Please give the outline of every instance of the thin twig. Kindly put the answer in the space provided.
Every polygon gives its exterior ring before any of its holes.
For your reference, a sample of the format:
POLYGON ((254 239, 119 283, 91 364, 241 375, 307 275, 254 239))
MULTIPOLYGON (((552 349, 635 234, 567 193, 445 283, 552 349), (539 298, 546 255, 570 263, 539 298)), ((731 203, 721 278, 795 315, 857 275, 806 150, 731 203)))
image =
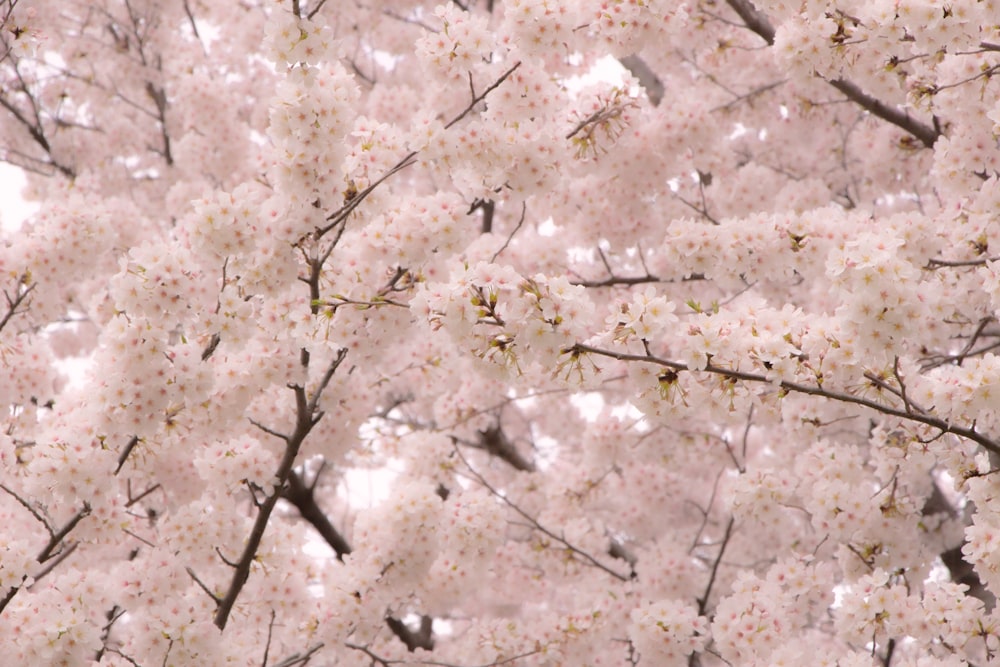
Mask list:
POLYGON ((455 444, 454 450, 473 476, 494 496, 509 506, 530 523, 532 527, 558 542, 571 552, 581 557, 591 565, 607 573, 620 581, 628 581, 629 577, 613 570, 602 563, 586 552, 574 546, 563 537, 557 535, 542 525, 534 518, 489 484, 483 476, 475 470, 455 444))
MULTIPOLYGON (((347 217, 367 198, 376 187, 393 175, 415 163, 419 151, 412 151, 370 185, 357 193, 339 209, 326 218, 329 224, 316 230, 315 238, 321 238, 334 227, 346 221, 347 217)), ((466 108, 444 126, 445 130, 449 129, 465 117, 480 102, 491 92, 498 87, 522 64, 518 61, 480 94, 474 97, 466 108)))
POLYGON ((126 444, 119 455, 116 468, 114 474, 117 475, 120 471, 131 453, 140 440, 139 436, 133 435, 126 444))
POLYGON ((514 236, 524 223, 526 212, 526 203, 522 201, 522 211, 518 222, 514 229, 507 238, 503 245, 492 257, 490 261, 491 263, 495 261, 498 256, 507 248, 514 236))
POLYGON ((725 551, 731 537, 735 519, 731 516, 727 523, 724 535, 720 545, 718 554, 713 563, 708 583, 702 596, 698 599, 699 615, 704 615, 706 611, 708 601, 725 551))
POLYGON ((319 643, 309 648, 305 653, 300 654, 296 653, 274 665, 271 667, 292 667, 295 665, 303 665, 310 661, 313 655, 326 645, 323 643, 319 643))

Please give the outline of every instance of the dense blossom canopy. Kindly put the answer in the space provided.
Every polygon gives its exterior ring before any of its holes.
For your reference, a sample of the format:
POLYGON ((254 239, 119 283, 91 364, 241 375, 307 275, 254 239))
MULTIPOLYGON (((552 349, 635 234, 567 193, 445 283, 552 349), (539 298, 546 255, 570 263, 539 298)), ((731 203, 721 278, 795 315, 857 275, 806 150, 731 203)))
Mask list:
POLYGON ((5 665, 619 666, 803 665, 947 667, 1000 664, 1000 357, 1000 7, 998 0, 686 0, 364 0, 3 0, 0 4, 0 159, 24 169, 38 212, 0 242, 0 647, 5 665))

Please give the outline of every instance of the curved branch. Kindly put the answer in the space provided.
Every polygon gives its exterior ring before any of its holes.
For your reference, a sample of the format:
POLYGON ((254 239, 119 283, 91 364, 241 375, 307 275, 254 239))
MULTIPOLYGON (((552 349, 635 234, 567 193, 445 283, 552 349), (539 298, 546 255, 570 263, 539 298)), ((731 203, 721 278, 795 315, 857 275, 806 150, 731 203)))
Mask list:
MULTIPOLYGON (((888 105, 864 92, 858 85, 844 79, 826 81, 852 101, 873 115, 900 128, 919 140, 926 147, 930 149, 942 134, 935 119, 934 125, 928 125, 913 118, 903 109, 888 105)), ((727 0, 727 4, 738 14, 748 28, 766 41, 768 45, 773 46, 776 32, 768 17, 757 9, 750 0, 727 0)))
POLYGON ((14 315, 19 314, 18 309, 29 296, 33 289, 36 287, 37 283, 33 283, 29 285, 25 285, 24 280, 27 276, 22 276, 19 280, 16 295, 13 299, 4 289, 4 294, 8 307, 7 311, 0 320, 0 332, 4 329, 14 315))
MULTIPOLYGON (((880 413, 923 424, 939 430, 943 433, 949 433, 976 443, 992 453, 1000 454, 1000 442, 995 441, 976 431, 974 427, 965 427, 953 425, 944 419, 929 414, 896 408, 878 403, 872 400, 842 392, 828 390, 818 385, 809 385, 785 380, 777 381, 764 375, 719 367, 710 363, 700 371, 733 379, 772 385, 788 392, 824 397, 833 400, 865 407, 880 413)), ((577 343, 563 353, 585 353, 608 357, 621 361, 633 361, 649 363, 673 370, 694 372, 685 363, 671 361, 648 354, 638 354, 622 353, 577 343)))
POLYGON ((415 630, 411 629, 406 623, 392 616, 386 618, 387 625, 394 634, 398 638, 406 645, 409 652, 414 652, 418 647, 429 651, 433 650, 435 644, 432 631, 433 620, 430 616, 424 615, 420 619, 419 629, 415 630))
POLYGON ((499 423, 487 429, 479 431, 481 448, 490 454, 504 461, 516 470, 524 472, 534 472, 536 468, 534 462, 523 456, 517 449, 502 430, 499 423))
POLYGON ((907 111, 895 106, 890 106, 864 92, 856 85, 849 81, 843 79, 829 80, 829 84, 841 92, 849 99, 857 104, 873 115, 899 127, 919 140, 926 148, 932 148, 937 139, 941 136, 941 132, 935 127, 929 126, 911 117, 907 111))
POLYGON ((750 30, 762 37, 769 45, 773 45, 775 36, 775 30, 766 15, 761 12, 748 0, 727 0, 728 4, 739 16, 750 30))

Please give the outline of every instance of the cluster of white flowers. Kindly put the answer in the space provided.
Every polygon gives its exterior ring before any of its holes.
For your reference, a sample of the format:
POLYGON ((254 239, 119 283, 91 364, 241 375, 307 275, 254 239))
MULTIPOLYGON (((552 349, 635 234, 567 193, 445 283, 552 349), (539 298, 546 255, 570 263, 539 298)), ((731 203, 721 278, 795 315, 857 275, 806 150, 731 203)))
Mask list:
POLYGON ((234 493, 251 488, 254 493, 269 494, 274 491, 274 472, 278 463, 273 453, 265 449, 256 438, 241 438, 226 442, 213 442, 195 452, 193 463, 199 474, 206 482, 217 482, 229 493, 234 493))
POLYGON ((764 578, 748 573, 741 574, 734 583, 732 593, 720 600, 712 624, 712 636, 725 660, 741 664, 770 664, 768 658, 786 644, 794 645, 800 629, 808 624, 813 617, 824 614, 828 605, 832 602, 829 588, 833 580, 833 568, 812 562, 809 558, 791 556, 773 565, 764 578))
POLYGON ((642 660, 665 666, 677 666, 686 665, 688 656, 692 653, 703 648, 707 641, 708 631, 708 620, 698 614, 694 607, 677 600, 664 600, 652 603, 647 602, 632 611, 629 636, 642 660))
POLYGON ((506 521, 499 501, 482 490, 468 490, 450 496, 444 503, 439 531, 440 535, 440 553, 433 563, 423 584, 423 599, 430 605, 443 610, 449 608, 462 600, 474 595, 477 583, 488 577, 493 565, 494 553, 505 536, 506 521))
POLYGON ((386 596, 401 593, 419 584, 428 573, 439 552, 439 528, 443 502, 431 485, 414 480, 394 488, 393 497, 372 509, 359 513, 354 528, 354 545, 357 556, 352 558, 359 571, 358 577, 383 591, 386 596))
POLYGON ((332 30, 326 23, 323 15, 317 15, 310 19, 297 17, 291 12, 279 10, 274 12, 272 19, 265 24, 264 44, 268 56, 279 65, 295 66, 302 64, 316 65, 335 61, 338 55, 337 44, 332 30))
POLYGON ((434 329, 443 329, 464 345, 471 346, 470 351, 486 361, 513 370, 515 374, 555 368, 558 357, 578 340, 586 337, 586 331, 582 326, 593 307, 583 288, 571 285, 566 278, 523 277, 510 267, 481 262, 471 267, 463 267, 454 272, 450 284, 425 284, 411 302, 411 310, 427 320, 434 329))
POLYGON ((415 54, 425 65, 428 72, 435 76, 444 76, 451 79, 464 79, 467 72, 476 68, 480 63, 489 61, 491 55, 496 48, 495 33, 489 29, 486 18, 463 10, 457 5, 448 3, 437 5, 433 14, 442 27, 435 32, 428 32, 415 42, 415 54))
POLYGON ((1000 144, 1000 0, 759 0, 728 4, 651 0, 341 3, 289 0, 235 3, 98 2, 53 3, 0 2, 0 118, 0 156, 29 169, 28 193, 46 204, 20 231, 0 234, 0 526, 0 645, 15 664, 321 664, 588 665, 713 663, 831 667, 988 665, 1000 652, 1000 613, 978 600, 1000 590, 1000 476, 996 472, 1000 329, 1000 144), (359 470, 389 472, 387 500, 366 509, 351 480, 359 470), (292 462, 310 493, 277 495, 278 461, 292 462), (983 586, 941 582, 959 551, 983 586), (92 366, 65 384, 60 368, 87 356, 92 366), (237 598, 225 629, 215 625, 227 592, 237 598), (338 557, 316 557, 316 534, 328 540, 338 557), (234 581, 232 564, 246 551, 249 574, 234 581))

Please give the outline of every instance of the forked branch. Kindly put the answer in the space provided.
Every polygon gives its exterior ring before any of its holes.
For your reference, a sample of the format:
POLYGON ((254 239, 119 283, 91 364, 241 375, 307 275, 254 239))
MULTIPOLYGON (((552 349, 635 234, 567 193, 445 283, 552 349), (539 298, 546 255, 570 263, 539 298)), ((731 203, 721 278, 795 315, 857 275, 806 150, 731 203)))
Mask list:
MULTIPOLYGON (((259 505, 259 509, 249 536, 240 557, 235 564, 233 576, 226 594, 219 600, 214 622, 220 630, 224 629, 236 600, 249 576, 251 567, 274 508, 281 497, 292 473, 299 450, 305 439, 324 414, 318 409, 321 396, 333 375, 346 356, 347 350, 341 349, 330 364, 312 396, 308 396, 305 388, 297 385, 292 386, 296 403, 296 424, 291 434, 277 436, 285 441, 284 453, 275 475, 276 483, 259 505)), ((268 430, 272 435, 277 432, 268 430)))

